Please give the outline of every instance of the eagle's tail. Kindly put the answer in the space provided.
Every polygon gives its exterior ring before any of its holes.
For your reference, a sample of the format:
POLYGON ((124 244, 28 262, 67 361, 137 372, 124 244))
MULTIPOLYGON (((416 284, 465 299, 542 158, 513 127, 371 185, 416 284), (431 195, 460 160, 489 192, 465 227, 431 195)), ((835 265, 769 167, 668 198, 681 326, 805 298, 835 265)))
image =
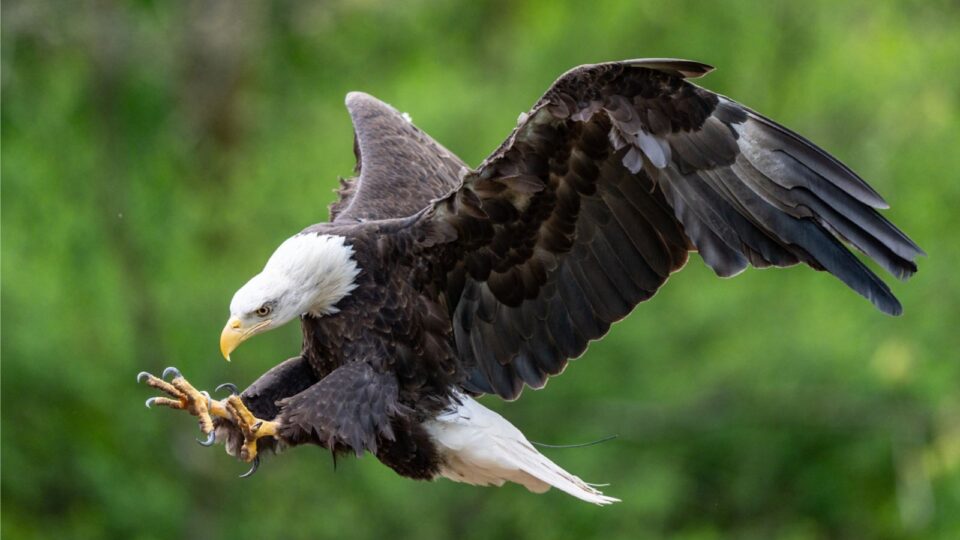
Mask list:
POLYGON ((543 493, 552 486, 582 500, 603 506, 620 500, 606 496, 577 477, 567 472, 539 452, 518 429, 497 413, 486 408, 468 396, 460 395, 450 410, 423 424, 443 457, 444 462, 441 468, 441 475, 454 481, 485 486, 489 485, 502 486, 507 480, 524 486, 532 492, 543 493))

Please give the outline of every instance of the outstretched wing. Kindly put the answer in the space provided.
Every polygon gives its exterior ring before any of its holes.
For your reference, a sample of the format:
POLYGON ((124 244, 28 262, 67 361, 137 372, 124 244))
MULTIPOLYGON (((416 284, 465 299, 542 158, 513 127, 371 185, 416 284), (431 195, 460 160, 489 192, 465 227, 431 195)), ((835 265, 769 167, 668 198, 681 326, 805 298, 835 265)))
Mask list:
POLYGON ((378 220, 410 216, 423 209, 433 200, 446 194, 459 185, 459 173, 467 167, 460 159, 413 125, 407 118, 387 104, 367 94, 351 91, 345 101, 355 128, 354 150, 357 161, 354 178, 341 180, 338 200, 330 206, 331 221, 378 220))
POLYGON ((421 246, 440 260, 459 353, 468 375, 467 389, 516 399, 525 383, 538 389, 619 319, 656 292, 670 274, 686 264, 688 250, 696 250, 719 276, 732 276, 749 265, 786 267, 800 262, 830 272, 888 314, 899 314, 902 308, 887 286, 841 244, 849 242, 896 276, 905 279, 917 270, 913 261, 922 250, 874 210, 887 204, 855 173, 809 141, 744 106, 683 80, 707 73, 712 68, 695 62, 657 59, 628 61, 579 67, 563 75, 522 120, 507 141, 453 192, 424 213, 415 230, 421 246))

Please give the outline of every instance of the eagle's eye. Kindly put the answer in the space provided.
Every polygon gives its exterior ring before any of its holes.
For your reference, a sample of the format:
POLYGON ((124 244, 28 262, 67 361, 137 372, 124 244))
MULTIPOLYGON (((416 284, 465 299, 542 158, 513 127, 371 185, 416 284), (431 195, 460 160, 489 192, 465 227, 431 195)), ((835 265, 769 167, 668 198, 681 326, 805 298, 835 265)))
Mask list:
POLYGON ((255 313, 257 316, 262 318, 268 316, 272 311, 272 307, 268 304, 264 304, 255 311, 255 313))

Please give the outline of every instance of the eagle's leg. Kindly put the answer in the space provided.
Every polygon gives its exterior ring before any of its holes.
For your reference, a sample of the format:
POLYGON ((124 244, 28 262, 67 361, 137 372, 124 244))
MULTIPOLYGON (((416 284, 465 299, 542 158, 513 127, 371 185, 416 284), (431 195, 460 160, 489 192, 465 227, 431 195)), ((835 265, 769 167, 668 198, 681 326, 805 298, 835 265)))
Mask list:
MULTIPOLYGON (((235 410, 236 418, 214 419, 215 439, 224 443, 228 454, 248 461, 252 458, 255 465, 258 456, 269 450, 275 451, 282 447, 296 445, 302 442, 279 437, 266 437, 273 426, 272 422, 265 421, 256 431, 252 429, 260 419, 276 420, 280 412, 279 401, 299 393, 316 383, 318 379, 307 359, 298 356, 282 362, 265 373, 240 393, 231 408, 235 410)), ((223 401, 225 408, 230 398, 223 401)), ((235 386, 232 393, 237 394, 235 386)))
POLYGON ((208 393, 199 391, 190 384, 176 368, 170 367, 165 369, 161 377, 157 377, 147 372, 141 372, 137 378, 138 382, 144 382, 148 385, 166 394, 171 397, 150 397, 146 402, 147 408, 156 405, 176 409, 185 410, 192 415, 197 416, 200 429, 204 434, 210 435, 214 429, 212 417, 217 417, 233 419, 223 402, 211 399, 208 393), (172 379, 168 382, 164 379, 169 375, 173 375, 172 379))
POLYGON ((257 457, 259 439, 266 437, 272 437, 277 438, 279 433, 279 422, 272 420, 262 420, 253 415, 238 395, 234 394, 227 398, 224 405, 228 414, 243 436, 244 442, 240 448, 239 457, 242 461, 250 462, 257 457))

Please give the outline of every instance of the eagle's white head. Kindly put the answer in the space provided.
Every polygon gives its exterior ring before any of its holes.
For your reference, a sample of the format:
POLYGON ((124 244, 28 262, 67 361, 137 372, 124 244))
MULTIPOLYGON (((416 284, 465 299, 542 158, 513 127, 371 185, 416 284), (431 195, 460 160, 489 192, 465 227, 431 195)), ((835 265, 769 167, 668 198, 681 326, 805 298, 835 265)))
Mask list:
POLYGON ((236 292, 230 304, 230 317, 221 335, 220 343, 221 351, 227 360, 239 344, 252 336, 280 326, 297 317, 308 314, 318 317, 338 312, 337 303, 356 289, 356 278, 360 270, 354 258, 354 249, 345 243, 345 238, 337 235, 302 233, 288 239, 280 245, 267 262, 264 269, 236 292))

